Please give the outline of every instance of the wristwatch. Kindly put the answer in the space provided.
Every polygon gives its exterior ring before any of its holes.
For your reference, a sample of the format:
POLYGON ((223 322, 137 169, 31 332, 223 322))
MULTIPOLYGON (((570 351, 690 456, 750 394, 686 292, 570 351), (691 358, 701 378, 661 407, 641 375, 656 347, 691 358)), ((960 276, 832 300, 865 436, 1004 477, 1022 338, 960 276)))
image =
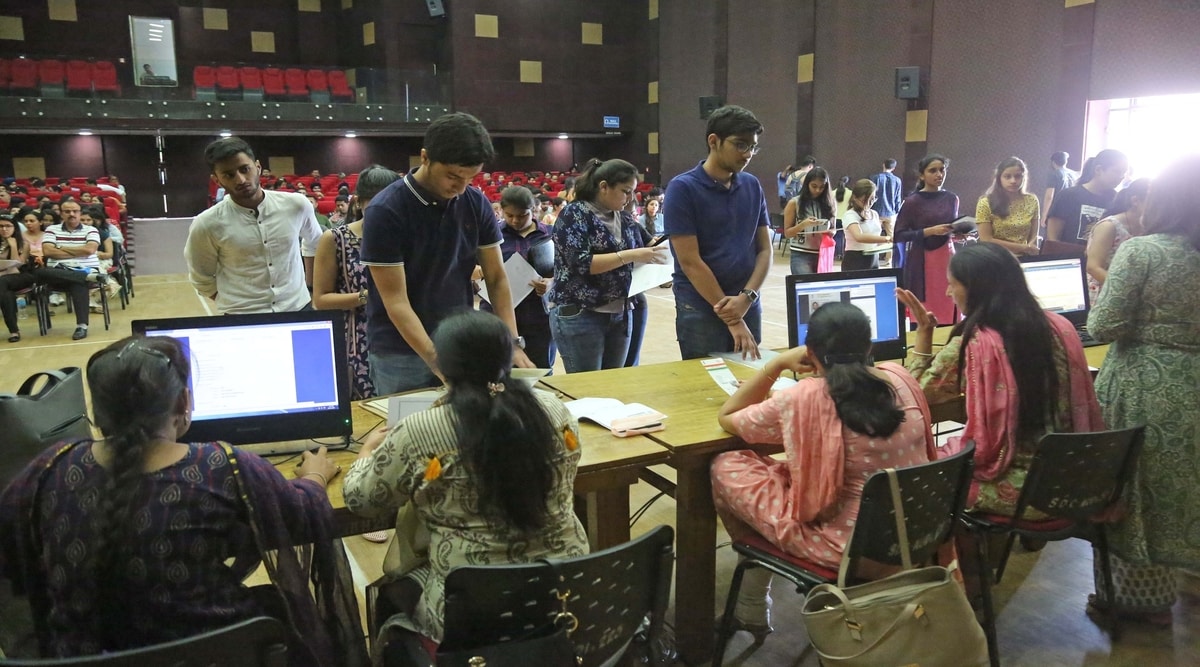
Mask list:
POLYGON ((760 297, 759 293, 752 289, 747 288, 740 291, 740 294, 743 294, 747 296, 751 304, 757 303, 760 297))
POLYGON ((526 346, 526 341, 524 336, 518 336, 514 337, 513 341, 516 346, 520 349, 524 350, 526 346))

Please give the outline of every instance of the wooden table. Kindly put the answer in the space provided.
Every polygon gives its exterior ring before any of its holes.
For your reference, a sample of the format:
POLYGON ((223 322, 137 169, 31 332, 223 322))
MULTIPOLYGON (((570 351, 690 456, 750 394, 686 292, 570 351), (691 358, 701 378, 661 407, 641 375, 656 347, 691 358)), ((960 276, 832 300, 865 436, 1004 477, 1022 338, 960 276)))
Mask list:
MULTIPOLYGON (((629 541, 629 490, 645 466, 666 462, 670 456, 669 451, 659 444, 645 437, 615 438, 608 430, 586 423, 581 426, 582 452, 574 489, 580 501, 577 510, 586 527, 593 550, 605 548, 629 541)), ((327 490, 339 534, 346 536, 394 527, 394 519, 368 519, 355 515, 346 508, 343 493, 343 474, 331 479, 327 490)), ((371 430, 382 424, 384 417, 374 412, 361 401, 352 406, 353 430, 354 438, 359 441, 371 430)), ((346 471, 358 456, 356 451, 342 450, 329 452, 330 457, 346 471)), ((296 457, 288 457, 276 462, 276 467, 289 479, 295 477, 296 457)))

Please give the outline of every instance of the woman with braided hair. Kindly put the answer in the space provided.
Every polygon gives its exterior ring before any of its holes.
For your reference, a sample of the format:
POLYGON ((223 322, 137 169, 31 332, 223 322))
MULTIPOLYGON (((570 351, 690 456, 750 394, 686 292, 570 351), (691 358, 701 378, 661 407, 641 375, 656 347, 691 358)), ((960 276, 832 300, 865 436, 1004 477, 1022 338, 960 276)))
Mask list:
POLYGON ((448 385, 447 394, 434 405, 368 437, 342 485, 347 508, 364 516, 395 516, 400 507, 411 501, 429 534, 428 560, 401 578, 380 585, 381 605, 382 636, 394 626, 415 630, 439 642, 443 634, 444 578, 455 566, 534 562, 539 559, 580 556, 588 552, 587 537, 573 510, 573 487, 580 455, 577 422, 553 393, 533 390, 510 375, 514 351, 510 329, 495 315, 480 311, 467 311, 444 320, 432 336, 439 366, 448 385))
POLYGON ((339 469, 321 452, 305 454, 294 481, 287 481, 265 460, 218 443, 180 443, 191 423, 190 359, 183 345, 172 337, 125 338, 92 355, 85 371, 93 402, 93 421, 105 437, 55 445, 29 464, 0 497, 0 571, 29 597, 43 657, 74 657, 140 647, 196 635, 264 614, 275 616, 291 627, 289 664, 329 666, 366 664, 357 608, 345 555, 331 528, 332 513, 324 487, 339 469), (242 582, 264 562, 274 585, 248 589, 242 582))

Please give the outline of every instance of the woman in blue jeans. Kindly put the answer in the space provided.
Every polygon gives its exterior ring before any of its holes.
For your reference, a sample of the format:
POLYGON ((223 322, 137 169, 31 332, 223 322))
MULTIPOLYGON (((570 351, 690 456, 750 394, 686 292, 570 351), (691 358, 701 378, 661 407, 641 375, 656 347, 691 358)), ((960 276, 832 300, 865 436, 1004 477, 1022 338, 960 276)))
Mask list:
POLYGON ((637 223, 631 214, 623 211, 632 197, 638 183, 636 167, 626 161, 615 159, 603 162, 593 158, 575 181, 575 200, 561 211, 554 228, 555 258, 554 280, 549 299, 554 305, 550 315, 551 330, 568 373, 623 367, 626 359, 631 329, 630 301, 628 295, 634 263, 665 264, 671 259, 666 245, 653 248, 643 247, 637 223))

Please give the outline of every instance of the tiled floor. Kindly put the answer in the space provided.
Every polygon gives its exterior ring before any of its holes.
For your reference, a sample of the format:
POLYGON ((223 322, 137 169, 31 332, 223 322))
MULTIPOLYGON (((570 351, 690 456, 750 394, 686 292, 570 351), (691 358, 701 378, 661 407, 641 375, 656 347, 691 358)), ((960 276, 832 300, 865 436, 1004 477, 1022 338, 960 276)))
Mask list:
MULTIPOLYGON (((1126 623, 1122 638, 1116 645, 1083 614, 1087 594, 1092 590, 1090 548, 1079 540, 1048 545, 1041 553, 1015 555, 998 591, 999 639, 1004 665, 1021 666, 1075 665, 1124 667, 1200 665, 1200 585, 1190 580, 1195 596, 1182 596, 1175 609, 1174 628, 1160 629, 1126 623)), ((94 324, 88 340, 71 342, 72 318, 60 307, 51 335, 39 338, 33 318, 23 321, 24 340, 15 344, 0 343, 0 391, 13 392, 30 373, 48 367, 83 366, 90 355, 106 343, 128 334, 131 319, 205 314, 204 305, 181 275, 137 277, 137 294, 128 311, 114 310, 112 329, 105 333, 102 324, 94 324)), ((748 634, 737 634, 729 644, 727 665, 817 665, 817 660, 806 640, 799 618, 800 597, 783 585, 775 590, 774 632, 763 645, 753 650, 748 634)), ((678 360, 670 289, 655 289, 650 292, 649 325, 642 354, 643 364, 678 360)), ((787 341, 782 296, 786 261, 778 258, 764 291, 764 345, 771 348, 785 347, 787 341)), ((345 540, 356 564, 356 579, 363 585, 377 576, 384 548, 356 537, 345 540)), ((734 561, 723 530, 718 533, 717 614, 723 604, 734 561)), ((635 535, 652 525, 674 522, 674 501, 665 497, 657 500, 634 527, 635 535)), ((632 493, 631 510, 635 510, 658 492, 640 483, 632 493)))

